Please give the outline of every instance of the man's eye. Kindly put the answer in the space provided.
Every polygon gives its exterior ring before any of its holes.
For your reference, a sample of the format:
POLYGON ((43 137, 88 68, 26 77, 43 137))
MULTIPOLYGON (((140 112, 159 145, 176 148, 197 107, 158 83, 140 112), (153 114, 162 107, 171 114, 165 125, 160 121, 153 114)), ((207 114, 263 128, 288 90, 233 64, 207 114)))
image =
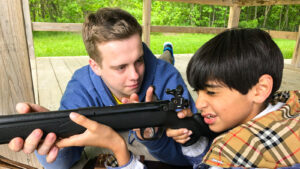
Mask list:
POLYGON ((125 66, 120 66, 116 69, 118 70, 122 70, 125 69, 125 66))
POLYGON ((144 61, 143 57, 141 57, 136 61, 139 62, 144 62, 144 61))

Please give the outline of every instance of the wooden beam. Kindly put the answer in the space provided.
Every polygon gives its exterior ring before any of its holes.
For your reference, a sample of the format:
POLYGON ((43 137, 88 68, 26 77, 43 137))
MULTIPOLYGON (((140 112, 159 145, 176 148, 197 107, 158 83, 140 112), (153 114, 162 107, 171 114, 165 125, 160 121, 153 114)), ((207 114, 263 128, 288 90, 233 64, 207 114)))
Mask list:
POLYGON ((236 3, 237 5, 242 6, 261 6, 278 5, 291 5, 300 4, 300 0, 238 0, 236 3))
POLYGON ((151 32, 160 32, 177 33, 200 33, 213 34, 217 34, 222 32, 227 29, 225 28, 221 28, 203 27, 194 27, 180 26, 182 27, 176 26, 151 26, 151 32))
POLYGON ((148 46, 149 48, 150 46, 150 40, 151 24, 151 0, 143 0, 143 42, 145 42, 148 46))
POLYGON ((0 75, 1 83, 0 92, 1 98, 0 112, 2 115, 7 114, 11 114, 15 113, 15 107, 16 103, 23 101, 34 102, 33 89, 31 74, 28 51, 28 46, 27 46, 24 22, 22 11, 22 5, 20 0, 0 0, 0 5, 2 9, 0 11, 0 57, 0 75))
POLYGON ((286 39, 293 40, 297 40, 298 32, 281 31, 268 30, 264 30, 267 32, 271 35, 272 38, 286 39))
POLYGON ((296 68, 300 68, 300 25, 299 27, 298 34, 295 47, 292 60, 292 64, 295 65, 296 68))
POLYGON ((278 5, 285 5, 300 4, 300 0, 158 0, 161 1, 178 2, 191 3, 198 4, 213 5, 228 6, 232 6, 235 4, 239 6, 259 6, 278 5))
POLYGON ((240 14, 241 10, 241 7, 235 4, 234 5, 230 7, 230 10, 228 22, 228 28, 237 28, 239 23, 240 14))
POLYGON ((82 28, 82 23, 59 23, 41 22, 34 22, 33 21, 32 26, 33 31, 58 31, 75 32, 81 32, 82 28))
MULTIPOLYGON (((216 27, 218 28, 208 27, 201 27, 181 26, 150 26, 150 31, 153 32, 160 32, 181 33, 219 33, 225 30, 227 28, 216 27)), ((66 32, 70 30, 70 26, 67 25, 72 25, 72 32, 80 32, 82 24, 78 23, 54 23, 38 22, 34 22, 32 23, 33 27, 33 31, 66 31, 66 32)), ((277 38, 295 40, 297 39, 298 32, 279 31, 267 30, 265 31, 269 32, 272 37, 273 38, 277 38)), ((145 34, 145 29, 144 32, 145 34)))
POLYGON ((22 0, 23 13, 25 28, 27 42, 29 55, 30 61, 31 70, 32 74, 32 78, 34 89, 35 103, 38 104, 39 97, 37 89, 38 87, 37 79, 36 62, 35 55, 33 38, 32 29, 32 24, 30 15, 29 2, 28 0, 22 0))
POLYGON ((177 2, 191 3, 198 4, 213 5, 227 6, 231 6, 233 5, 232 0, 158 0, 161 1, 177 2))
MULTIPOLYGON (((29 52, 27 44, 23 14, 22 4, 22 0, 0 0, 0 52, 0 80, 1 78, 0 87, 0 115, 16 114, 15 106, 19 102, 34 102, 34 96, 30 65, 29 56, 29 52)), ((16 153, 10 150, 7 145, 4 144, 0 146, 0 155, 12 160, 31 166, 41 168, 41 166, 38 162, 34 154, 26 154, 22 152, 16 153)))

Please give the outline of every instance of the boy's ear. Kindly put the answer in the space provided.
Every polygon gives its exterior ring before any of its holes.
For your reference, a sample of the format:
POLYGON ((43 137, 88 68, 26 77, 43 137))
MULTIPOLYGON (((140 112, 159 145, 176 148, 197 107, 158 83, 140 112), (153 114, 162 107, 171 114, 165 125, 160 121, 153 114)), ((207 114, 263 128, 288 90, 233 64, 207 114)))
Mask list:
POLYGON ((101 68, 97 62, 90 58, 89 60, 89 64, 91 68, 96 75, 101 76, 101 68))
POLYGON ((268 98, 272 91, 273 85, 273 79, 270 75, 266 74, 263 74, 259 79, 257 84, 253 87, 254 97, 254 101, 257 103, 262 103, 268 98))

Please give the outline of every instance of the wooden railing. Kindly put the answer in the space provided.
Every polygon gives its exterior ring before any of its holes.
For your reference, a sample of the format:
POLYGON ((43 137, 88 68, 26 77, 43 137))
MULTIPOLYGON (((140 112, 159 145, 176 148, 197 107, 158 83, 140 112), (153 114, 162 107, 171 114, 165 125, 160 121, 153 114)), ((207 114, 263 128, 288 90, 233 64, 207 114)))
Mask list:
MULTIPOLYGON (((174 26, 151 26, 151 4, 152 0, 143 0, 143 40, 146 44, 150 46, 150 32, 175 33, 208 33, 217 34, 223 31, 228 28, 238 27, 239 19, 242 6, 253 6, 276 5, 300 4, 300 0, 159 0, 162 1, 192 3, 212 5, 216 5, 229 6, 230 8, 229 15, 228 24, 227 28, 215 27, 216 28, 208 27, 204 27, 174 26)), ((32 22, 32 31, 57 31, 76 32, 80 32, 82 28, 82 24, 78 23, 54 23, 36 22, 32 22)), ((265 30, 274 38, 279 38, 283 39, 296 40, 296 44, 292 60, 292 65, 295 67, 300 68, 300 46, 299 37, 300 27, 298 32, 279 31, 269 30, 265 30)))

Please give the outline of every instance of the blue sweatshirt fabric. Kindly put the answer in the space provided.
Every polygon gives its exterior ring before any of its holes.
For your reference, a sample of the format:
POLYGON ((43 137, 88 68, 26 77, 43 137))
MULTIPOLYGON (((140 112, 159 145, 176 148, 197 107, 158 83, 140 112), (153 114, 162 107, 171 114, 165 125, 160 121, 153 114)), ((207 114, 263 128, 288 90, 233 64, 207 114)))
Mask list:
MULTIPOLYGON (((90 107, 95 106, 100 107, 116 105, 117 104, 110 91, 102 79, 93 72, 89 65, 87 65, 77 70, 72 77, 68 84, 61 101, 60 110, 81 108, 84 107, 90 107)), ((159 100, 171 100, 172 96, 165 93, 166 89, 175 89, 178 85, 182 85, 184 89, 183 97, 189 100, 191 109, 195 114, 197 111, 194 102, 180 74, 174 66, 167 62, 156 58, 145 44, 143 44, 145 68, 144 79, 140 90, 138 94, 141 102, 144 102, 146 91, 151 85, 155 86, 155 94, 159 100)), ((180 144, 176 143, 173 139, 169 138, 165 135, 161 139, 153 141, 146 141, 142 142, 153 156, 162 161, 168 163, 175 165, 189 165, 188 161, 182 153, 180 144)), ((70 168, 75 162, 79 160, 84 147, 72 147, 70 148, 65 148, 60 151, 56 161, 50 164, 45 161, 46 156, 42 156, 36 153, 36 155, 41 164, 47 169, 53 168, 58 169, 70 168)))

